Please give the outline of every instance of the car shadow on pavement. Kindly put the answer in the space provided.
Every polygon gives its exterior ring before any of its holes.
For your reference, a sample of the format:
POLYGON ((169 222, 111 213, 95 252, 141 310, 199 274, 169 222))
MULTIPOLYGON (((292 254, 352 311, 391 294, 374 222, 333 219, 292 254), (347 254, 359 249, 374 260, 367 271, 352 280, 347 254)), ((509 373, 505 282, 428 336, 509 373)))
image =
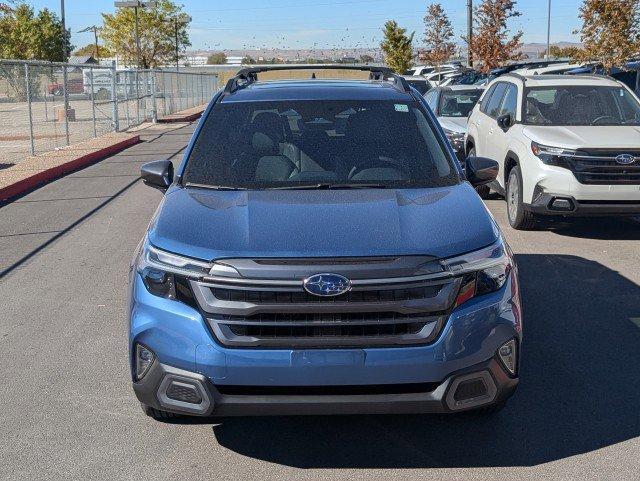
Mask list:
POLYGON ((525 326, 520 388, 502 413, 487 417, 467 415, 449 416, 428 416, 416 415, 231 418, 213 425, 213 434, 221 445, 243 455, 279 464, 301 468, 391 468, 531 466, 593 451, 640 436, 639 400, 640 392, 640 286, 595 261, 572 256, 544 255, 519 255, 525 326))
POLYGON ((606 240, 640 240, 640 217, 635 218, 625 217, 608 217, 606 218, 586 218, 563 220, 548 221, 541 223, 544 227, 555 234, 567 237, 606 240), (594 229, 595 224, 598 228, 594 229))

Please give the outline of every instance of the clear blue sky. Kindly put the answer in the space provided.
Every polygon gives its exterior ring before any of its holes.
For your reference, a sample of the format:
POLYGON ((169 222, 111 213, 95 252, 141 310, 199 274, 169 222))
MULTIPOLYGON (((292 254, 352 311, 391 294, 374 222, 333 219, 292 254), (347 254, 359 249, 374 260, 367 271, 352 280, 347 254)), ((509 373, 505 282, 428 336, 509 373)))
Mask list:
MULTIPOLYGON (((247 0, 240 2, 213 0, 182 0, 185 11, 194 18, 190 33, 194 49, 230 49, 264 47, 295 48, 348 48, 377 45, 380 40, 380 29, 386 19, 394 19, 411 31, 415 30, 417 40, 423 36, 422 18, 428 4, 435 0, 247 0)), ((73 42, 77 47, 92 42, 91 34, 75 34, 80 29, 95 24, 100 24, 100 12, 114 11, 113 1, 99 0, 66 0, 67 23, 74 33, 73 42)), ((513 30, 522 29, 525 42, 546 42, 547 0, 517 0, 517 8, 523 14, 510 25, 513 30)), ((577 40, 572 32, 580 25, 577 13, 581 0, 552 0, 552 42, 577 40)), ((466 0, 440 0, 452 22, 457 35, 464 35, 466 22, 466 0)), ((60 8, 60 0, 26 0, 37 8, 47 7, 57 12, 60 8)), ((475 5, 481 0, 474 0, 475 5)))

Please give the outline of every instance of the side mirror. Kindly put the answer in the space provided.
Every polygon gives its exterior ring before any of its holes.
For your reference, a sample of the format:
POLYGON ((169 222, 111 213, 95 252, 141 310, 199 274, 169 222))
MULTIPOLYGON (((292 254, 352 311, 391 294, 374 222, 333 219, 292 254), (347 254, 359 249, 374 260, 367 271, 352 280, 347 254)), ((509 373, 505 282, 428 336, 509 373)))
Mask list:
POLYGON ((174 171, 172 162, 168 160, 160 160, 143 164, 141 168, 141 177, 145 185, 153 187, 165 192, 172 183, 173 181, 174 171))
POLYGON ((493 181, 498 177, 499 171, 499 164, 495 161, 490 159, 479 157, 468 157, 466 160, 465 172, 468 180, 473 187, 481 186, 489 183, 493 181))
POLYGON ((514 120, 511 114, 506 114, 497 118, 496 121, 498 125, 502 130, 506 132, 507 131, 513 126, 514 122, 514 120))

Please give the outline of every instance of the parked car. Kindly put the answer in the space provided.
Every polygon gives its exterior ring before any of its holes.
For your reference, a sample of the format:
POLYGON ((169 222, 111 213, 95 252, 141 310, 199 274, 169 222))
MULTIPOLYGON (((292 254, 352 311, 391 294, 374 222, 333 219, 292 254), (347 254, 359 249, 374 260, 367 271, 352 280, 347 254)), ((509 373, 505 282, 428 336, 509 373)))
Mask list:
POLYGON ((437 68, 433 66, 426 66, 422 65, 424 66, 417 66, 413 68, 408 70, 405 74, 411 76, 424 76, 432 72, 437 68))
POLYGON ((467 131, 467 124, 469 115, 478 101, 484 90, 480 87, 461 85, 455 85, 446 87, 437 87, 429 91, 425 96, 425 100, 437 118, 457 156, 460 162, 464 164, 466 158, 465 143, 465 138, 467 131))
POLYGON ((466 152, 472 156, 479 155, 494 159, 500 163, 500 174, 488 187, 507 197, 509 222, 516 229, 535 228, 537 216, 632 215, 640 215, 640 104, 635 94, 623 84, 608 77, 547 75, 526 77, 509 74, 501 77, 492 83, 470 116, 466 152))
POLYGON ((580 67, 582 65, 573 63, 565 62, 567 63, 561 63, 553 64, 548 66, 536 67, 530 67, 516 70, 513 72, 525 76, 532 75, 539 75, 560 74, 564 74, 575 69, 580 67))
POLYGON ((438 86, 450 76, 453 74, 457 74, 458 70, 447 69, 449 70, 441 70, 433 72, 425 76, 425 77, 433 87, 438 86))
MULTIPOLYGON (((69 78, 67 82, 67 94, 79 94, 84 93, 84 84, 82 78, 69 78)), ((52 83, 47 86, 47 90, 50 95, 60 96, 64 95, 64 85, 61 81, 60 83, 52 83)))
POLYGON ((199 415, 430 412, 452 413, 473 410, 496 411, 512 395, 518 382, 522 320, 516 265, 497 225, 472 187, 495 179, 496 162, 477 158, 467 160, 466 177, 422 96, 387 68, 360 66, 378 80, 293 81, 261 82, 257 75, 284 67, 255 67, 241 70, 213 100, 202 118, 180 166, 175 171, 167 159, 142 166, 143 182, 166 192, 131 265, 130 354, 133 388, 146 413, 161 420, 175 414, 199 415))
POLYGON ((431 85, 427 79, 421 76, 403 76, 409 84, 415 88, 422 96, 431 89, 431 85))

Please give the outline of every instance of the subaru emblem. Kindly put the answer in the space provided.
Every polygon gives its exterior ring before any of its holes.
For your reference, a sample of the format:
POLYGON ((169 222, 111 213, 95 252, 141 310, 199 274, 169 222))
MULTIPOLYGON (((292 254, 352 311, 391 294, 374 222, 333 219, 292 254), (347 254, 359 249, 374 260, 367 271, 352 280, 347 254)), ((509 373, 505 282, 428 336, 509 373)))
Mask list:
POLYGON ((316 274, 304 280, 303 287, 310 294, 322 297, 331 297, 338 296, 351 290, 351 281, 345 277, 340 275, 327 273, 328 274, 316 274))
POLYGON ((618 164, 624 165, 628 165, 633 163, 636 161, 636 157, 630 154, 621 154, 616 157, 615 160, 618 164))

